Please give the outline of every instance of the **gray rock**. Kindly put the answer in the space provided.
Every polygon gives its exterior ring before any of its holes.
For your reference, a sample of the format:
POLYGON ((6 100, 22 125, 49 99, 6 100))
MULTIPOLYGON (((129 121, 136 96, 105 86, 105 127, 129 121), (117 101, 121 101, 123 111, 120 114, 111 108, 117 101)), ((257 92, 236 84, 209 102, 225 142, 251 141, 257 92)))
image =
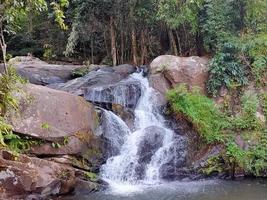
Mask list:
POLYGON ((72 70, 76 69, 81 67, 81 65, 59 65, 49 64, 45 62, 40 60, 40 59, 29 56, 23 56, 19 57, 16 57, 10 60, 9 63, 11 65, 17 70, 18 74, 27 79, 31 83, 41 85, 46 85, 56 83, 62 83, 67 81, 71 79, 72 77, 72 70))

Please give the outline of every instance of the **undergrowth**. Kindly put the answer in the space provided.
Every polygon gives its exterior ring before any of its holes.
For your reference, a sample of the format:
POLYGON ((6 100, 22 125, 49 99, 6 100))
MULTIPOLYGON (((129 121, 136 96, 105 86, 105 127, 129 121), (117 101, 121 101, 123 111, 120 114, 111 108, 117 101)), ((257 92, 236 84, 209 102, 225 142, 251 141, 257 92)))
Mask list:
POLYGON ((200 94, 196 89, 189 90, 185 85, 180 85, 180 86, 168 92, 167 97, 171 105, 172 111, 177 114, 181 114, 191 121, 198 132, 207 144, 222 144, 225 150, 221 152, 220 156, 216 158, 211 158, 207 165, 203 170, 205 173, 209 174, 215 171, 220 172, 224 170, 233 175, 235 171, 243 171, 247 174, 255 176, 267 176, 267 127, 266 122, 264 122, 257 117, 257 111, 259 108, 262 100, 263 108, 267 116, 266 107, 267 109, 267 95, 262 95, 261 99, 257 94, 244 94, 241 98, 241 109, 239 113, 234 116, 225 114, 231 112, 222 112, 215 104, 212 100, 205 96, 200 94), (236 143, 236 136, 239 135, 243 137, 247 147, 242 147, 236 143))

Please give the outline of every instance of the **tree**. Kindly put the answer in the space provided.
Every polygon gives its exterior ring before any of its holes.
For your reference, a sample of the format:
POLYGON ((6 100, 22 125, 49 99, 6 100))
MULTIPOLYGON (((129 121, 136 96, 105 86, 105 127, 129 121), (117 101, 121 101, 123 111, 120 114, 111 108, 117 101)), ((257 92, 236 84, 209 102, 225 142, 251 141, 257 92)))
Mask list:
MULTIPOLYGON (((0 3, 0 44, 2 52, 2 55, 4 63, 5 72, 7 72, 6 52, 7 46, 5 39, 5 34, 15 33, 13 32, 21 25, 17 23, 20 16, 30 15, 28 14, 34 11, 39 12, 47 11, 48 7, 47 1, 43 0, 1 0, 0 3)), ((54 11, 55 20, 63 29, 67 29, 67 28, 64 22, 64 18, 65 18, 64 14, 62 10, 63 8, 68 6, 68 0, 60 0, 56 1, 53 1, 49 3, 54 11)))

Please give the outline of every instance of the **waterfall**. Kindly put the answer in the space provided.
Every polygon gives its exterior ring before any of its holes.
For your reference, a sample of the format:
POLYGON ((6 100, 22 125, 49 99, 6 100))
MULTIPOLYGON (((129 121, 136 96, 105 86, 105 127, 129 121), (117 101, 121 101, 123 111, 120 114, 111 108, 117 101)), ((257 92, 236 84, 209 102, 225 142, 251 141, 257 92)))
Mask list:
MULTIPOLYGON (((134 73, 129 77, 140 82, 141 88, 141 96, 134 111, 135 116, 134 131, 124 131, 124 132, 120 147, 117 155, 111 156, 101 168, 100 171, 101 177, 112 186, 117 187, 121 187, 121 189, 127 185, 128 190, 133 186, 143 184, 150 184, 161 183, 163 176, 164 168, 175 170, 179 165, 183 165, 185 160, 185 138, 177 134, 166 126, 164 117, 160 113, 157 107, 157 99, 156 92, 149 85, 148 79, 142 76, 142 73, 134 73)), ((116 130, 112 129, 110 130, 109 137, 118 138, 121 134, 121 129, 117 128, 116 130)), ((118 121, 118 116, 109 113, 112 118, 108 120, 118 121)), ((130 130, 125 128, 126 124, 124 122, 123 126, 123 130, 130 130)))

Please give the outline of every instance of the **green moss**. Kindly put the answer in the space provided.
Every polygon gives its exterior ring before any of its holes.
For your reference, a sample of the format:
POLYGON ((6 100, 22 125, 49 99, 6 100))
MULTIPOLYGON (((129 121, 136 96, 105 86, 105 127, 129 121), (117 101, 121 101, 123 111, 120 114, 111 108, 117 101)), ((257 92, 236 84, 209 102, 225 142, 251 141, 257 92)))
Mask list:
POLYGON ((45 122, 46 123, 44 123, 40 126, 44 129, 49 129, 50 127, 50 125, 49 124, 45 122))
POLYGON ((96 174, 92 172, 85 172, 84 174, 85 178, 91 181, 95 182, 99 179, 98 178, 97 174, 96 174))
POLYGON ((215 156, 210 158, 207 160, 207 162, 204 167, 200 169, 200 172, 204 174, 209 176, 210 175, 213 173, 221 173, 225 171, 224 168, 224 166, 222 162, 221 161, 221 157, 219 156, 215 156))

